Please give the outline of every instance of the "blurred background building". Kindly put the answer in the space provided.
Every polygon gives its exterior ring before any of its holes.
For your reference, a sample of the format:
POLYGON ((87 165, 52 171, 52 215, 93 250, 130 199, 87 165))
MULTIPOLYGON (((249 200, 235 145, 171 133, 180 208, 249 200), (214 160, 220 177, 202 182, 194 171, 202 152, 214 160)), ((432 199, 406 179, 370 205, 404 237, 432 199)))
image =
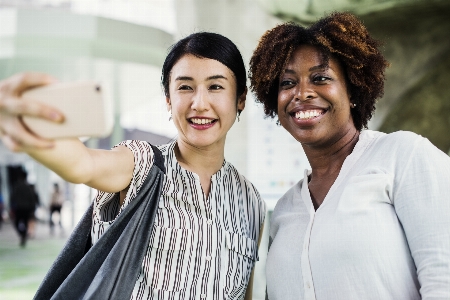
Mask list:
MULTIPOLYGON (((450 81, 450 0, 0 0, 0 79, 21 71, 30 70, 48 72, 63 81, 94 79, 109 83, 115 106, 115 126, 112 135, 105 139, 91 139, 86 142, 89 146, 107 148, 125 139, 141 138, 158 145, 176 137, 176 130, 168 118, 160 82, 160 72, 168 47, 178 39, 197 31, 211 31, 223 34, 236 42, 247 64, 261 34, 282 21, 294 21, 306 25, 330 11, 350 11, 360 16, 372 34, 385 43, 384 52, 391 65, 388 71, 384 97, 379 101, 375 115, 369 125, 370 129, 385 131, 410 130, 429 138, 434 144, 446 153, 450 152, 450 81)), ((227 138, 226 158, 254 183, 271 209, 282 194, 302 177, 304 169, 309 167, 301 146, 272 120, 264 119, 262 107, 254 102, 253 96, 249 95, 246 108, 239 123, 235 123, 227 138)), ((51 182, 60 180, 54 175, 22 154, 11 154, 0 144, 0 163, 3 195, 8 198, 8 166, 23 165, 29 172, 29 181, 35 184, 43 204, 49 197, 51 182)), ((94 195, 86 187, 66 185, 67 197, 73 201, 71 211, 73 225, 94 195)), ((264 263, 269 225, 266 221, 266 233, 261 248, 260 261, 257 265, 254 299, 264 299, 264 263)))

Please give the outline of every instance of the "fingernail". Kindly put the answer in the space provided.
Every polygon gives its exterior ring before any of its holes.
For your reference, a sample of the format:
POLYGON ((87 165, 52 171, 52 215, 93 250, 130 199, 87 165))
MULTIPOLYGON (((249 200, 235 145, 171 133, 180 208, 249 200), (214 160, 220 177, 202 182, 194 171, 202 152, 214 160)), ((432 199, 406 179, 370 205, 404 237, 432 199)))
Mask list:
POLYGON ((62 121, 62 116, 60 114, 53 112, 50 114, 50 118, 55 121, 60 122, 58 121, 62 121))

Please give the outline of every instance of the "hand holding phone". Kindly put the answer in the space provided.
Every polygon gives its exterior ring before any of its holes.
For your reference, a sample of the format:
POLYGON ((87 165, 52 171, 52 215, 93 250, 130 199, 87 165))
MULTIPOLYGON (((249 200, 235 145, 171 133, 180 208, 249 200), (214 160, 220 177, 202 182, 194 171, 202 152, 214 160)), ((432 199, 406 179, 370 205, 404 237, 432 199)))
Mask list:
POLYGON ((57 83, 31 89, 23 93, 21 97, 23 101, 36 101, 56 108, 63 113, 65 118, 63 122, 59 124, 44 119, 28 116, 23 116, 23 122, 32 132, 41 137, 53 139, 56 138, 81 137, 85 136, 98 137, 104 137, 111 133, 113 126, 113 112, 111 100, 105 87, 99 83, 94 81, 82 81, 80 82, 57 83))

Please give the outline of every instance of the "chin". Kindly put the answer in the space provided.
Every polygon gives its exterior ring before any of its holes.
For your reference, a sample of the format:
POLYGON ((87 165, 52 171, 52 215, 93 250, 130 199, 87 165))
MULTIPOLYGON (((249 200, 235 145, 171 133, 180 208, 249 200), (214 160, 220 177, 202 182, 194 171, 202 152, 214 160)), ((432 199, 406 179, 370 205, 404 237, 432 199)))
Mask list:
POLYGON ((195 137, 197 138, 188 138, 187 141, 191 146, 198 148, 203 148, 211 146, 219 142, 218 141, 217 139, 202 138, 195 137))

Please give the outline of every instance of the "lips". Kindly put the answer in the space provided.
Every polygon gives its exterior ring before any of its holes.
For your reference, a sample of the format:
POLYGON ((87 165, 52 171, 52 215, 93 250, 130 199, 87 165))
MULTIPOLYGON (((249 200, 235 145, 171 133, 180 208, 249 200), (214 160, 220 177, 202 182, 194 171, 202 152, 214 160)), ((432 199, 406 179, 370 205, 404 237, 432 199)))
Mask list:
POLYGON ((217 121, 217 119, 200 118, 190 118, 189 121, 194 124, 201 125, 210 124, 217 121))
POLYGON ((320 109, 312 109, 308 110, 302 110, 292 113, 293 116, 297 119, 302 120, 306 120, 316 118, 322 115, 326 112, 326 110, 320 109))
POLYGON ((191 117, 193 118, 189 118, 188 120, 191 126, 192 127, 199 130, 203 130, 211 128, 218 120, 218 119, 209 118, 201 117, 191 117))
POLYGON ((314 126, 324 115, 328 110, 328 109, 316 106, 310 105, 302 105, 294 108, 288 113, 293 119, 296 124, 300 126, 314 126))

